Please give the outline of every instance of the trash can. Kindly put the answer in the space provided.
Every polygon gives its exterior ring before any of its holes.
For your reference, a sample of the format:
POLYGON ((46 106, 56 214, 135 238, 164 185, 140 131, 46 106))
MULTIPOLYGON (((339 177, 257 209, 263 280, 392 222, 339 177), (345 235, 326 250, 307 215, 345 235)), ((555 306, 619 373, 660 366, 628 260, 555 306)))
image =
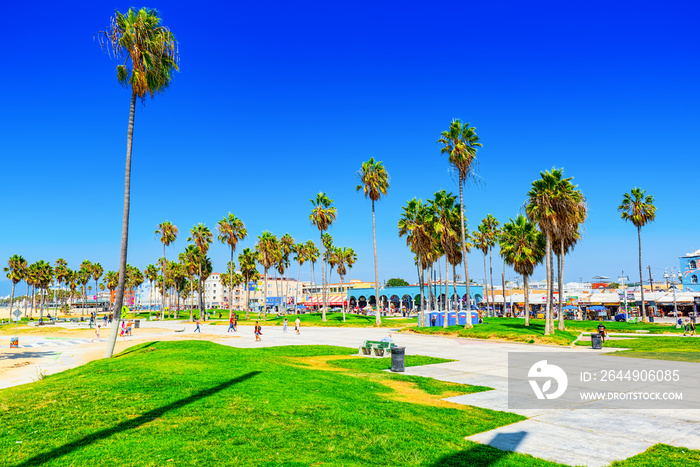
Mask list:
POLYGON ((135 319, 134 322, 134 328, 140 328, 140 319, 135 319))
POLYGON ((10 343, 10 348, 18 348, 18 338, 16 337, 12 337, 10 343))
POLYGON ((591 343, 592 349, 602 349, 602 339, 600 333, 591 333, 591 343))
POLYGON ((405 347, 393 347, 391 350, 391 372, 404 372, 405 368, 405 347))

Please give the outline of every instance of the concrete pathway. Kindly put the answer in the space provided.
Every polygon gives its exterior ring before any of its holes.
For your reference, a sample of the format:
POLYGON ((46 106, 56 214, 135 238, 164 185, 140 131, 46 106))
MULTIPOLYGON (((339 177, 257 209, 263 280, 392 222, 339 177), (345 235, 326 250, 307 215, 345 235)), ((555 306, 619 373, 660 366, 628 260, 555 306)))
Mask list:
MULTIPOLYGON (((588 347, 559 347, 508 343, 407 333, 393 333, 396 344, 406 347, 407 355, 426 355, 457 360, 449 363, 406 368, 406 374, 425 376, 447 381, 493 387, 494 391, 458 396, 446 400, 456 403, 518 413, 529 418, 524 421, 468 437, 472 441, 491 445, 500 449, 511 450, 569 465, 604 466, 637 454, 658 442, 700 450, 700 410, 558 410, 535 409, 519 410, 507 409, 507 394, 508 354, 512 352, 539 352, 604 353, 613 349, 592 350, 588 347)), ((366 339, 378 340, 387 335, 388 329, 360 328, 321 328, 305 327, 302 316, 301 334, 296 336, 291 322, 287 332, 283 334, 281 326, 267 326, 262 322, 262 342, 255 342, 252 326, 239 326, 237 333, 227 333, 227 325, 202 324, 200 333, 193 334, 194 324, 182 322, 142 322, 141 328, 134 330, 134 339, 142 339, 152 334, 153 340, 165 337, 148 331, 152 328, 166 329, 179 339, 208 338, 225 345, 246 348, 287 345, 337 345, 357 348, 366 339)), ((102 342, 60 346, 36 345, 47 352, 46 361, 53 359, 63 360, 62 369, 72 367, 65 357, 57 358, 55 353, 67 349, 105 349, 104 337, 102 342)), ((1 378, 0 389, 14 384, 1 378)), ((23 348, 21 352, 35 352, 36 348, 23 348)), ((28 346, 34 342, 29 339, 25 339, 28 346)))

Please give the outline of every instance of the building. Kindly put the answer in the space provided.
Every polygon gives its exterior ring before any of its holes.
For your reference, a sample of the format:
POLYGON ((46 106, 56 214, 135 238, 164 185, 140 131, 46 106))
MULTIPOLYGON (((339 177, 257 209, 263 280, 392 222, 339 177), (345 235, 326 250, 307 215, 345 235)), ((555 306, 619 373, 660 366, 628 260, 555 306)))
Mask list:
MULTIPOLYGON (((420 302, 420 288, 418 285, 391 287, 379 286, 379 304, 382 309, 393 310, 407 309, 412 311, 420 302)), ((347 291, 347 297, 351 309, 364 309, 368 306, 374 306, 376 302, 376 292, 373 282, 371 287, 355 287, 347 291)), ((457 294, 454 293, 454 286, 450 282, 447 293, 449 299, 458 305, 461 298, 462 306, 466 308, 466 286, 461 283, 456 286, 457 294)), ((484 288, 480 285, 470 284, 471 304, 476 305, 482 300, 484 288)), ((432 283, 433 295, 444 298, 444 280, 442 285, 438 283, 432 283)), ((428 300, 428 289, 426 285, 424 299, 428 300)))
POLYGON ((698 282, 700 275, 700 250, 696 250, 695 252, 686 254, 685 256, 680 257, 680 269, 682 276, 682 281, 685 290, 696 292, 700 290, 700 285, 698 282))

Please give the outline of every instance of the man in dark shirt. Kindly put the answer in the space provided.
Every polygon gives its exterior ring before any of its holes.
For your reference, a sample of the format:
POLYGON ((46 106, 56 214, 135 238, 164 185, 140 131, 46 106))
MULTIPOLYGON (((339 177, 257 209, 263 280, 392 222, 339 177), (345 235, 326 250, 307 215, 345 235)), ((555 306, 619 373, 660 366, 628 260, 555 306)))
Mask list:
POLYGON ((606 333, 606 329, 605 325, 601 322, 598 326, 598 332, 600 335, 603 342, 605 341, 606 333))

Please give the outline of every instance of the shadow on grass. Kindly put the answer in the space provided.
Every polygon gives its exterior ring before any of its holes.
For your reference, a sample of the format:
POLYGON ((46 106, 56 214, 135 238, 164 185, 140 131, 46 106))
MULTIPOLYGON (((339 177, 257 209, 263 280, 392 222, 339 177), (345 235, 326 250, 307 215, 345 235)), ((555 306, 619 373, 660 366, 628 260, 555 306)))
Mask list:
POLYGON ((181 408, 191 403, 201 399, 215 394, 233 385, 244 381, 262 372, 255 371, 230 380, 212 388, 206 389, 198 392, 190 396, 150 411, 136 418, 122 422, 110 428, 104 429, 64 445, 45 453, 39 454, 15 466, 20 467, 42 465, 59 457, 64 456, 80 448, 82 448, 118 433, 138 427, 153 420, 162 416, 166 413, 173 410, 181 408))
POLYGON ((52 357, 60 355, 62 353, 52 350, 45 351, 26 351, 14 353, 0 354, 0 360, 9 360, 26 359, 41 358, 52 357))
POLYGON ((491 440, 490 445, 478 444, 475 443, 471 448, 444 456, 439 459, 430 466, 433 467, 460 467, 464 466, 477 467, 489 467, 497 465, 510 465, 507 463, 501 463, 505 457, 510 455, 517 447, 528 433, 521 431, 513 433, 499 433, 491 440))
POLYGON ((158 343, 158 341, 153 341, 146 344, 139 346, 132 347, 114 356, 115 359, 123 357, 132 353, 137 352, 152 346, 158 343))

